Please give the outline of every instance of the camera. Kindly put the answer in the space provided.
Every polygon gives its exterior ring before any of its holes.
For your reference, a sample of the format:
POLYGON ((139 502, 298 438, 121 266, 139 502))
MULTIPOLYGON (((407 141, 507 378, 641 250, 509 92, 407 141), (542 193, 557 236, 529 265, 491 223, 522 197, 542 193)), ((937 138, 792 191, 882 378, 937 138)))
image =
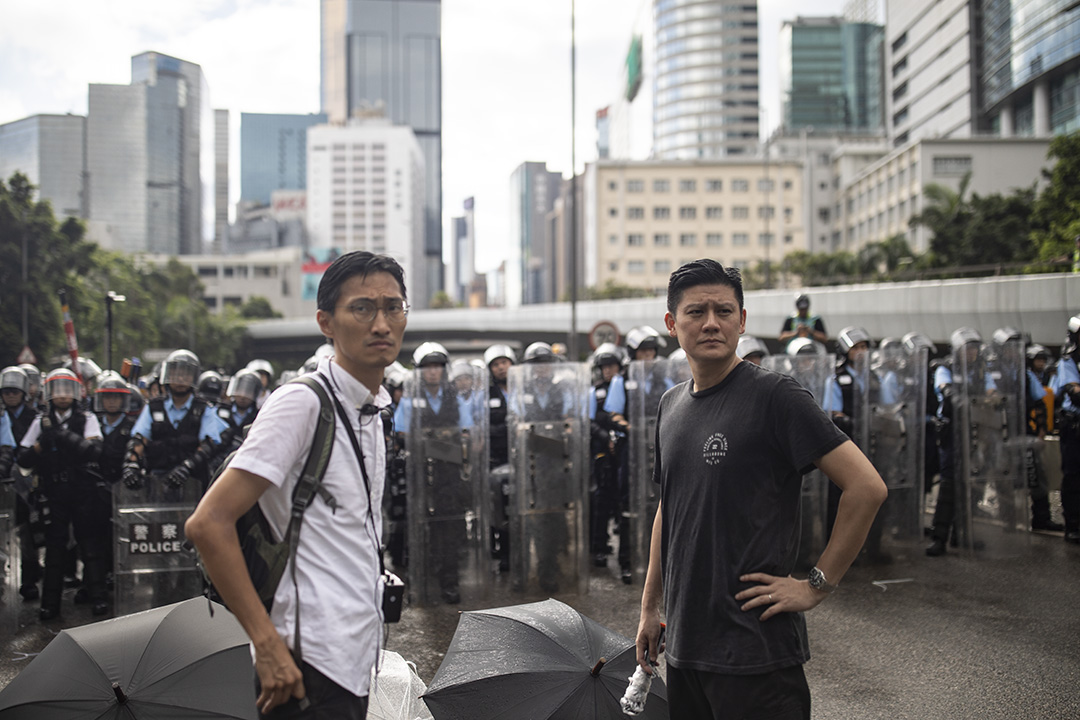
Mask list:
POLYGON ((384 623, 395 623, 400 620, 404 596, 405 587, 403 582, 396 574, 384 570, 383 579, 384 585, 382 603, 382 607, 384 623))

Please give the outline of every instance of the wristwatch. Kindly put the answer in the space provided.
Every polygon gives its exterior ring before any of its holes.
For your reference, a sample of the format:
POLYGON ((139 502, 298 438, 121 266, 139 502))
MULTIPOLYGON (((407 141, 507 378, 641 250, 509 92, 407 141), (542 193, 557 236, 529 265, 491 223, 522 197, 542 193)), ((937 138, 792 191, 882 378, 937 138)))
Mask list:
POLYGON ((833 592, 838 588, 834 585, 829 584, 823 572, 815 566, 810 571, 808 577, 808 582, 811 588, 828 593, 833 592))

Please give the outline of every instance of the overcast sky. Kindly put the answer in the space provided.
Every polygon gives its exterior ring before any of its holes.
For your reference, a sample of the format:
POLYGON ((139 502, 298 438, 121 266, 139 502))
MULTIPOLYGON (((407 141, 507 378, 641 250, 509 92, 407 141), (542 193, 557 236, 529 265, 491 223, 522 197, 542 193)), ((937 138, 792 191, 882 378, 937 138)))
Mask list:
MULTIPOLYGON (((151 49, 199 64, 207 77, 213 107, 231 111, 231 204, 239 198, 239 113, 300 113, 319 112, 319 0, 182 0, 178 2, 147 2, 143 0, 0 0, 0 124, 41 113, 87 113, 88 83, 129 84, 131 56, 151 49)), ((550 169, 570 174, 570 2, 553 0, 443 0, 443 133, 444 219, 460 214, 464 198, 476 196, 479 272, 497 266, 508 238, 508 179, 514 168, 525 161, 545 161, 550 169)), ((579 168, 596 157, 594 111, 611 103, 619 91, 619 74, 629 44, 635 9, 643 0, 576 0, 577 66, 577 157, 579 168)), ((772 126, 779 117, 775 57, 781 21, 797 16, 840 14, 844 0, 759 0, 762 103, 772 126)))

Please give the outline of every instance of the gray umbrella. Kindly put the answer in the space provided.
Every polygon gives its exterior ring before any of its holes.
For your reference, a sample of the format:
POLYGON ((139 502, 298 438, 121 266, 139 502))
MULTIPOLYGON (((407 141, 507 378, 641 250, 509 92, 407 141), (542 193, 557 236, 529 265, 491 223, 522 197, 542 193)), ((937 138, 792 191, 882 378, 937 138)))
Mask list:
POLYGON ((254 674, 247 636, 235 618, 221 605, 214 604, 212 618, 205 598, 195 598, 171 605, 63 631, 0 693, 0 717, 4 720, 49 720, 55 718, 184 718, 257 718, 254 688, 254 674))
MULTIPOLYGON (((462 613, 447 654, 423 698, 436 720, 480 720, 502 718, 521 720, 557 718, 626 720, 619 703, 636 666, 636 651, 632 640, 603 626, 561 602, 551 599, 542 602, 462 613)), ((654 683, 642 718, 668 718, 666 687, 658 678, 654 683)))

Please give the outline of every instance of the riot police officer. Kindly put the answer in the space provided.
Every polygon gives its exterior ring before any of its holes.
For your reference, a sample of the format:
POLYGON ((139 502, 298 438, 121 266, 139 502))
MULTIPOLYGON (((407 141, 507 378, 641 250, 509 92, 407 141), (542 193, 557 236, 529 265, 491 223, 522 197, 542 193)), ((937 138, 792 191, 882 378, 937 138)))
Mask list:
POLYGON ((273 368, 270 362, 264 359, 254 359, 249 362, 245 369, 254 371, 258 373, 262 381, 262 385, 263 389, 256 401, 256 406, 261 408, 271 391, 271 386, 274 376, 273 368))
POLYGON ((761 365, 763 358, 768 357, 770 354, 764 342, 754 336, 745 334, 739 337, 736 349, 736 354, 739 358, 753 363, 757 365, 761 365))
POLYGON ((1031 529, 1060 532, 1065 526, 1052 520, 1049 502, 1048 478, 1044 468, 1039 447, 1049 431, 1049 413, 1046 401, 1049 394, 1041 377, 1050 355, 1043 345, 1031 344, 1025 349, 1026 400, 1024 428, 1028 435, 1035 438, 1038 445, 1032 444, 1025 448, 1025 462, 1031 499, 1031 529))
POLYGON ((495 344, 486 349, 483 360, 489 371, 490 381, 488 396, 489 416, 489 464, 493 505, 491 536, 491 552, 493 559, 497 560, 500 573, 509 570, 510 542, 508 507, 510 474, 509 443, 507 419, 508 407, 507 387, 509 370, 516 362, 516 352, 507 344, 495 344))
POLYGON ((258 413, 255 403, 263 388, 261 379, 257 372, 245 369, 239 371, 230 379, 226 392, 227 402, 218 407, 216 411, 225 428, 221 433, 221 440, 218 457, 221 461, 230 453, 237 449, 243 440, 244 429, 253 423, 258 413))
POLYGON ((37 501, 48 507, 48 520, 45 526, 46 557, 41 596, 40 618, 44 621, 60 616, 64 576, 68 563, 68 538, 72 527, 83 558, 83 578, 96 615, 107 613, 103 555, 106 549, 101 546, 100 537, 93 532, 95 504, 90 501, 95 485, 87 470, 87 464, 97 462, 101 449, 101 431, 96 415, 77 409, 83 395, 83 385, 69 369, 57 369, 49 372, 44 384, 44 397, 47 409, 35 419, 22 440, 18 463, 27 472, 36 468, 38 475, 37 501))
MULTIPOLYGON (((0 420, 0 477, 6 478, 10 474, 16 451, 37 413, 31 403, 30 378, 26 371, 20 366, 9 366, 0 371, 0 391, 3 401, 3 416, 0 420)), ((40 596, 37 584, 41 578, 41 567, 38 555, 38 547, 34 541, 30 526, 30 507, 20 493, 16 498, 16 524, 20 542, 20 554, 21 574, 20 593, 25 600, 37 600, 40 596)))
POLYGON ((225 388, 224 380, 220 373, 213 370, 206 370, 199 376, 197 384, 197 396, 212 407, 217 405, 222 400, 222 392, 225 388))
POLYGON ((1080 313, 1070 318, 1067 325, 1067 340, 1058 363, 1057 373, 1051 385, 1060 409, 1058 425, 1060 432, 1062 471, 1061 497, 1065 523, 1065 541, 1072 544, 1080 544, 1080 371, 1077 366, 1077 360, 1080 355, 1080 313))
POLYGON ((28 363, 18 365, 26 374, 29 381, 29 388, 27 392, 26 403, 35 414, 42 409, 41 402, 41 373, 36 366, 28 363))
POLYGON ((91 499, 96 506, 92 531, 106 550, 103 559, 107 579, 113 567, 112 559, 114 546, 113 527, 111 522, 112 502, 112 488, 121 478, 126 451, 136 419, 129 413, 135 399, 130 385, 118 374, 110 370, 100 374, 93 400, 93 410, 98 418, 103 437, 99 462, 100 476, 91 499))
POLYGON ((927 368, 929 375, 925 384, 926 391, 924 431, 923 437, 924 479, 923 491, 928 494, 931 490, 934 476, 939 473, 940 461, 938 443, 938 427, 941 422, 937 412, 939 403, 934 381, 937 368, 943 361, 933 359, 937 352, 937 347, 925 334, 915 331, 904 334, 901 340, 906 352, 913 357, 922 350, 926 350, 928 357, 927 368))
POLYGON ((199 482, 204 491, 209 482, 209 464, 220 442, 224 423, 208 407, 205 401, 195 396, 194 384, 199 374, 199 359, 190 351, 182 349, 171 352, 162 364, 159 381, 166 390, 166 396, 151 397, 137 419, 133 429, 122 474, 126 485, 135 488, 142 485, 143 465, 153 475, 163 476, 167 484, 175 488, 183 487, 189 480, 199 482))
MULTIPOLYGON (((590 486, 590 552, 595 567, 606 567, 607 556, 611 551, 608 525, 612 519, 621 524, 620 456, 625 447, 628 425, 626 418, 624 380, 620 374, 624 357, 613 343, 602 343, 594 352, 591 363, 595 371, 599 371, 600 377, 589 391, 588 408, 590 427, 590 456, 592 460, 592 474, 590 486), (614 411, 606 409, 609 393, 614 388, 621 393, 622 407, 614 411)), ((629 540, 620 533, 622 546, 629 540)), ((626 571, 630 572, 628 557, 626 571)))

